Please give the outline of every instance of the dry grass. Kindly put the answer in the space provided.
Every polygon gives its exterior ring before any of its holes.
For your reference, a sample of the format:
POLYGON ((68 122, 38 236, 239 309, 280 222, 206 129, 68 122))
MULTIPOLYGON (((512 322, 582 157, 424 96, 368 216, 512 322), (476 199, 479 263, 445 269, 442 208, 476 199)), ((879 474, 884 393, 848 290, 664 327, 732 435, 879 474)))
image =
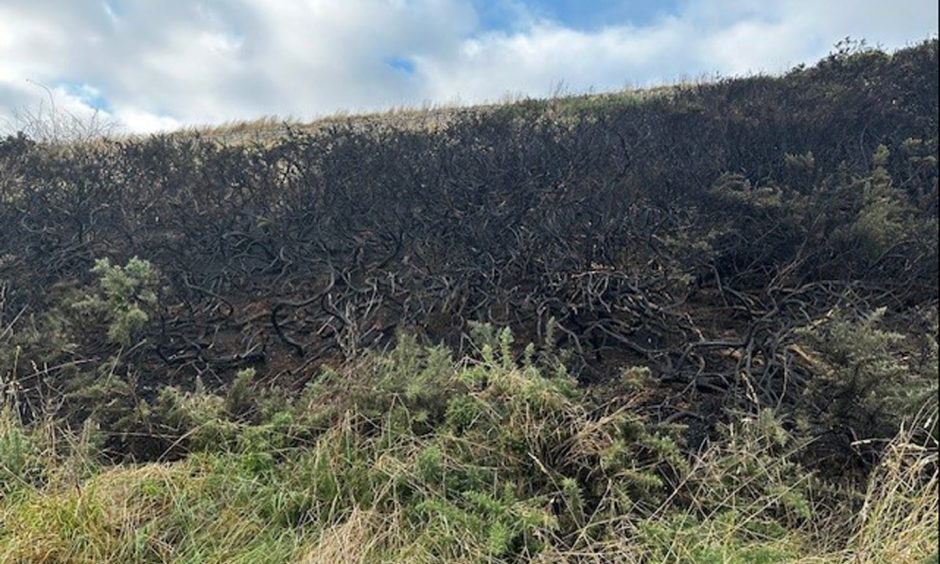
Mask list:
POLYGON ((938 516, 938 455, 936 442, 930 439, 926 446, 921 438, 937 417, 935 413, 904 428, 887 447, 882 461, 870 478, 864 504, 858 517, 855 531, 842 555, 846 561, 888 563, 937 561, 938 530, 940 523, 938 516))
MULTIPOLYGON (((0 428, 0 562, 404 562, 533 560, 551 562, 922 562, 937 558, 937 445, 927 432, 937 414, 911 422, 885 447, 883 458, 863 490, 825 486, 796 462, 806 442, 787 433, 772 412, 734 417, 721 437, 693 457, 680 455, 665 429, 655 430, 636 417, 627 392, 615 390, 619 405, 587 395, 564 376, 543 377, 533 365, 517 366, 507 350, 512 337, 503 331, 496 342, 482 346, 482 361, 454 363, 441 349, 422 349, 406 338, 395 351, 350 365, 349 372, 322 376, 288 411, 240 429, 237 444, 219 445, 176 462, 98 467, 89 428, 63 443, 51 440, 57 431, 47 425, 25 429, 6 409, 0 428), (864 499, 856 515, 846 510, 856 498, 864 499), (321 429, 312 441, 304 425, 321 429)), ((197 409, 212 402, 191 401, 182 408, 197 409)))

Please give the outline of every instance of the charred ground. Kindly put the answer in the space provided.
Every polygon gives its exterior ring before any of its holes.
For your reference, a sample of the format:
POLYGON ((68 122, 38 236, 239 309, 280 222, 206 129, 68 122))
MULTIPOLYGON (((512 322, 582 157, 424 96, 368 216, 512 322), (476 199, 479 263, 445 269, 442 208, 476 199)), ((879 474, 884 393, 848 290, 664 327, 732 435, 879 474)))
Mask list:
MULTIPOLYGON (((554 344, 572 351, 571 368, 584 383, 608 381, 627 366, 648 367, 659 392, 654 406, 663 418, 689 417, 713 423, 729 405, 808 407, 806 392, 819 370, 797 331, 840 315, 855 320, 887 307, 884 323, 906 332, 934 324, 937 299, 937 42, 933 41, 892 54, 873 51, 835 54, 811 68, 796 69, 782 77, 755 77, 682 87, 647 98, 629 94, 525 102, 457 114, 444 122, 405 128, 377 120, 340 122, 259 142, 227 143, 194 134, 50 146, 15 137, 0 143, 0 278, 3 282, 3 323, 26 322, 46 337, 20 345, 19 362, 4 368, 26 404, 88 384, 114 358, 117 371, 132 377, 144 402, 161 386, 225 385, 240 368, 255 367, 264 386, 298 387, 315 377, 322 363, 339 363, 366 349, 388 346, 400 329, 467 353, 468 322, 512 328, 518 342, 543 343, 552 323, 554 344), (149 262, 158 276, 152 301, 129 294, 148 319, 121 340, 110 334, 108 309, 62 307, 94 284, 96 258, 123 265, 134 256, 149 262)), ((71 415, 96 411, 71 399, 60 407, 71 415)), ((137 456, 164 450, 164 445, 125 447, 137 456)), ((853 440, 862 429, 827 429, 853 440)))

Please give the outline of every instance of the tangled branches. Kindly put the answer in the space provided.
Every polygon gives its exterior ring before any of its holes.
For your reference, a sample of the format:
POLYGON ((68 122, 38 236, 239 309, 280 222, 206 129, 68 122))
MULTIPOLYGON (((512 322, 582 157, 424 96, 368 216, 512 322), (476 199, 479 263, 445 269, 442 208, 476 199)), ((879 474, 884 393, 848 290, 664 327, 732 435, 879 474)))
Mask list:
POLYGON ((459 348, 469 320, 511 327, 521 340, 543 342, 551 319, 558 345, 574 350, 584 379, 604 379, 624 365, 645 365, 675 393, 663 405, 678 414, 695 394, 715 395, 757 407, 795 400, 813 377, 813 365, 795 344, 794 330, 820 321, 835 307, 863 312, 887 305, 899 314, 937 300, 937 86, 935 41, 860 65, 853 59, 835 60, 778 79, 758 77, 691 88, 636 104, 571 103, 544 107, 536 102, 458 114, 443 127, 428 131, 352 121, 308 132, 294 130, 270 143, 222 143, 196 136, 168 136, 49 147, 16 137, 0 143, 0 278, 6 286, 9 310, 40 316, 55 309, 55 297, 89 285, 95 259, 143 257, 163 273, 153 312, 136 346, 120 349, 77 337, 66 355, 70 360, 119 356, 145 378, 221 382, 246 365, 264 366, 267 379, 301 382, 311 376, 311 366, 389 344, 400 327, 459 348), (875 208, 891 204, 890 214, 876 216, 875 208))

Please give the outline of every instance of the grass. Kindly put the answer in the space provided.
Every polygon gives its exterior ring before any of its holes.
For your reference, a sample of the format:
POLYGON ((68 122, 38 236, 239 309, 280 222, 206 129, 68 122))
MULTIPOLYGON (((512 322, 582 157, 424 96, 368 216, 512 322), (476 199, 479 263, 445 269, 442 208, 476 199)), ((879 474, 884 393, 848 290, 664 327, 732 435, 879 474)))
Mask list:
POLYGON ((161 404, 177 427, 188 454, 175 462, 111 465, 96 450, 102 431, 89 426, 71 433, 51 421, 25 428, 7 407, 0 421, 0 560, 14 562, 414 562, 448 561, 877 562, 937 561, 937 446, 923 438, 927 416, 908 426, 884 449, 884 458, 863 488, 825 483, 797 463, 806 442, 791 436, 772 412, 735 417, 716 439, 695 455, 682 455, 681 432, 642 419, 638 395, 625 383, 603 391, 581 389, 552 361, 517 360, 509 353, 510 335, 504 331, 475 358, 454 362, 445 349, 423 347, 403 336, 397 348, 322 374, 299 396, 274 391, 237 402, 205 392, 168 392, 161 404), (844 508, 860 502, 856 518, 844 508))
MULTIPOLYGON (((694 86, 696 82, 679 82, 674 84, 651 87, 624 88, 618 91, 595 93, 573 93, 562 90, 548 97, 513 96, 493 102, 486 102, 469 105, 456 102, 395 107, 383 110, 360 112, 339 111, 307 122, 295 118, 270 116, 251 120, 237 120, 215 125, 194 125, 165 133, 172 136, 208 138, 231 144, 248 143, 275 144, 290 132, 313 132, 326 130, 332 126, 351 124, 363 126, 381 124, 405 130, 433 132, 442 128, 463 114, 484 115, 505 113, 517 119, 567 120, 592 119, 596 115, 614 111, 653 100, 674 98, 679 93, 694 86)), ((140 138, 140 135, 116 135, 112 132, 108 138, 140 138)))
MULTIPOLYGON (((917 434, 915 427, 904 430, 888 445, 884 459, 869 480, 865 500, 856 522, 854 532, 845 551, 854 561, 875 562, 937 562, 938 527, 937 464, 936 445, 929 449, 911 439, 917 434)), ((921 421, 921 426, 927 430, 935 422, 936 414, 921 421)))

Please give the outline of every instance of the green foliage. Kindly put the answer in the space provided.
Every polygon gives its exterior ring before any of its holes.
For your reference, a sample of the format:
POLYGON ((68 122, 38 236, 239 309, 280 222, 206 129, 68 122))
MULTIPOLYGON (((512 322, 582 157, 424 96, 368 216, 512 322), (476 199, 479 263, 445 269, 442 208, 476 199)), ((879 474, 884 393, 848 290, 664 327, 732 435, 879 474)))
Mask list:
POLYGON ((44 481, 46 472, 46 461, 42 455, 42 451, 34 434, 26 431, 20 423, 18 418, 9 407, 3 407, 0 411, 0 502, 14 491, 25 487, 29 488, 41 486, 44 481))
POLYGON ((250 368, 239 371, 226 393, 224 404, 225 410, 230 417, 240 418, 246 416, 254 406, 252 395, 251 384, 256 374, 254 368, 250 368))
POLYGON ((358 382, 327 373, 287 410, 255 423, 244 420, 245 392, 254 373, 243 370, 224 398, 200 390, 189 394, 167 387, 153 406, 140 413, 152 428, 179 435, 178 442, 193 451, 209 452, 238 466, 231 471, 279 482, 283 505, 263 511, 266 517, 286 524, 317 523, 322 527, 340 522, 353 509, 403 512, 414 541, 435 557, 507 556, 519 552, 537 553, 549 538, 567 539, 592 519, 615 517, 619 506, 606 500, 613 495, 641 499, 661 496, 663 480, 656 476, 659 467, 670 468, 670 445, 648 433, 641 422, 623 412, 595 413, 590 400, 569 378, 543 377, 533 366, 521 370, 510 358, 511 333, 499 331, 500 359, 459 369, 442 349, 420 347, 415 340, 401 335, 398 346, 387 355, 375 357, 357 366, 358 382), (473 380, 482 386, 467 387, 463 382, 473 380))
POLYGON ((650 561, 663 562, 685 562, 727 564, 775 563, 792 562, 799 558, 802 539, 789 538, 787 530, 774 523, 743 515, 734 511, 725 511, 704 522, 687 515, 677 515, 664 522, 645 523, 637 530, 647 552, 643 555, 650 561))
MULTIPOLYGON (((27 426, 22 423, 19 417, 10 406, 3 406, 0 410, 0 507, 6 502, 26 498, 46 488, 73 487, 98 471, 102 444, 95 425, 89 420, 76 434, 66 429, 56 428, 51 420, 46 420, 40 425, 27 426)), ((0 522, 0 534, 2 534, 2 522, 0 522)))
POLYGON ((817 372, 807 392, 823 417, 822 423, 830 427, 851 429, 855 437, 862 438, 882 437, 894 434, 904 420, 914 416, 923 408, 936 410, 938 389, 937 372, 937 341, 935 324, 930 332, 921 336, 907 337, 884 328, 885 307, 860 316, 843 311, 834 311, 830 317, 798 330, 797 335, 805 345, 819 355, 813 368, 817 372), (918 354, 905 353, 907 342, 917 337, 922 341, 918 354))
POLYGON ((754 212, 762 212, 766 214, 765 220, 774 217, 769 214, 780 209, 783 203, 781 199, 782 195, 780 188, 773 186, 753 186, 747 178, 739 174, 726 174, 718 179, 710 191, 711 195, 720 199, 723 203, 748 208, 754 212))
MULTIPOLYGON (((174 463, 102 468, 80 475, 77 483, 62 479, 66 464, 6 412, 0 422, 0 450, 4 463, 0 494, 0 560, 182 561, 335 560, 342 558, 369 561, 511 561, 527 559, 563 560, 587 555, 601 562, 624 557, 665 562, 783 562, 822 552, 813 531, 832 517, 820 512, 816 479, 797 464, 803 446, 769 410, 754 416, 735 415, 714 444, 689 460, 668 431, 641 418, 622 397, 603 397, 578 388, 569 377, 544 375, 530 363, 505 364, 505 356, 454 363, 446 352, 401 335, 394 350, 321 375, 301 396, 277 403, 284 409, 244 417, 244 400, 211 393, 201 386, 189 393, 166 387, 145 415, 156 430, 175 433, 189 455, 174 463)), ((886 488, 894 474, 889 474, 872 499, 872 515, 844 547, 866 553, 874 549, 875 521, 895 518, 886 488)), ((937 493, 925 464, 906 455, 905 479, 918 483, 916 514, 930 516, 925 500, 937 493)), ((631 369, 628 383, 649 377, 643 369, 631 369)), ((237 377, 247 386, 254 374, 245 370, 237 377)), ((503 343, 512 343, 504 330, 492 334, 503 343)))
POLYGON ((847 227, 847 232, 839 235, 860 245, 862 255, 869 262, 877 260, 896 245, 906 240, 912 232, 913 227, 911 221, 912 214, 905 195, 900 191, 893 187, 891 177, 886 169, 890 154, 886 146, 880 144, 873 157, 873 170, 870 178, 862 184, 858 214, 853 224, 847 227))
POLYGON ((106 258, 96 260, 92 271, 98 278, 98 285, 90 294, 75 302, 73 307, 80 311, 105 317, 108 325, 107 333, 110 341, 124 345, 131 345, 137 335, 150 319, 146 310, 156 304, 159 278, 155 268, 147 261, 133 256, 124 267, 114 265, 106 258))
POLYGON ((761 516, 763 520, 776 522, 781 528, 813 518, 811 505, 813 476, 802 469, 794 456, 805 448, 807 442, 796 439, 784 429, 780 420, 768 409, 763 409, 757 417, 744 417, 723 429, 724 441, 696 463, 688 484, 710 491, 711 495, 698 497, 707 501, 696 508, 704 513, 750 506, 755 503, 765 504, 761 516))

